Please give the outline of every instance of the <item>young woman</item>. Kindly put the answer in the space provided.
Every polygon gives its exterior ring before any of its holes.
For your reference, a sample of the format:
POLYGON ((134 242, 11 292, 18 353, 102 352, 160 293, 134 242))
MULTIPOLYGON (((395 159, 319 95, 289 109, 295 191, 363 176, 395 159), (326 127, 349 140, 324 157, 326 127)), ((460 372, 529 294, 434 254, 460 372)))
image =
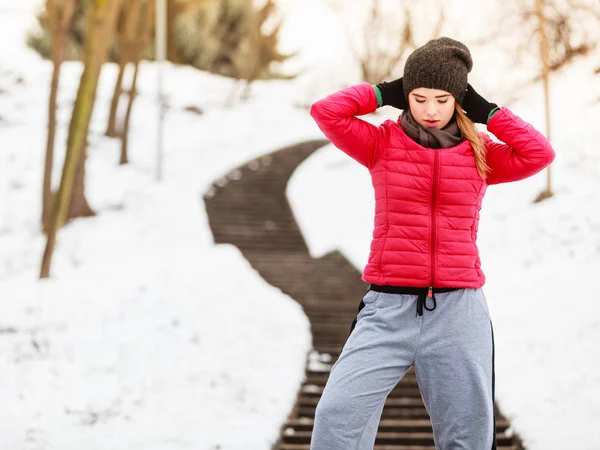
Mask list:
POLYGON ((520 180, 538 173, 553 161, 555 153, 542 134, 504 107, 488 102, 468 84, 467 76, 473 66, 470 52, 464 44, 448 38, 432 40, 411 54, 406 63, 403 78, 374 86, 363 82, 330 95, 312 105, 311 114, 324 134, 340 149, 370 170, 376 201, 371 252, 362 279, 370 284, 341 354, 333 367, 316 412, 310 450, 372 450, 386 397, 410 367, 414 366, 423 400, 432 421, 437 450, 479 450, 495 448, 493 329, 483 289, 484 279, 476 244, 480 207, 488 185, 520 180), (404 110, 399 119, 375 126, 358 118, 386 104, 404 110), (474 123, 484 124, 502 143, 494 142, 487 134, 478 132, 474 123))

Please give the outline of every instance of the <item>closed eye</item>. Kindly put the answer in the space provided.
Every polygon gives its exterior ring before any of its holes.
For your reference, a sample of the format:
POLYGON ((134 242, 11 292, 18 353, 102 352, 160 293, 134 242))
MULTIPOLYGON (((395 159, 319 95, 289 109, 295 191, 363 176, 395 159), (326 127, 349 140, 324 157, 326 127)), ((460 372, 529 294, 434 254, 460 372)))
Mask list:
MULTIPOLYGON (((447 97, 445 100, 438 100, 438 103, 443 104, 447 103, 448 101, 447 97)), ((425 100, 415 99, 416 102, 421 104, 425 103, 425 100)))

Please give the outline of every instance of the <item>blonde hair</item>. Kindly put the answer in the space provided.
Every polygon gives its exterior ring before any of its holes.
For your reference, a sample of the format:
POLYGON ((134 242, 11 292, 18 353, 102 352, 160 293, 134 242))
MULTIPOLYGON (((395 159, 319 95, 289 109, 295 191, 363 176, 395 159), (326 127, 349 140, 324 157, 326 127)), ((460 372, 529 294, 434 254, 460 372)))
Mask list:
POLYGON ((486 162, 486 153, 485 144, 475 125, 467 116, 460 105, 456 102, 456 118, 457 124, 464 138, 470 141, 473 148, 476 166, 479 173, 482 178, 486 179, 490 169, 486 162))

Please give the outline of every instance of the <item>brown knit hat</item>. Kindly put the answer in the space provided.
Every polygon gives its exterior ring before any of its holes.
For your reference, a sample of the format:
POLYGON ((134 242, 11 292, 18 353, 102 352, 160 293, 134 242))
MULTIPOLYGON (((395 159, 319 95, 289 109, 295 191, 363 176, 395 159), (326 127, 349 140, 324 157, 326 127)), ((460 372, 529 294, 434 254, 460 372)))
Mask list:
POLYGON ((463 101, 468 84, 467 77, 472 68, 473 63, 469 49, 463 44, 455 40, 445 37, 431 40, 421 47, 415 50, 408 58, 405 65, 403 79, 403 86, 406 99, 411 91, 420 87, 443 90, 451 93, 460 105, 463 101))

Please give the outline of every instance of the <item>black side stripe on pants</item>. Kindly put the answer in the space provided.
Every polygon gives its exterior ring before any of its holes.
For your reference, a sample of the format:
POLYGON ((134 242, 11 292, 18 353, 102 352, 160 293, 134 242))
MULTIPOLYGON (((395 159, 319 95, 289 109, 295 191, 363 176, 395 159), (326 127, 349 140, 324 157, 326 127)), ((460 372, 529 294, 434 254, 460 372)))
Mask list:
POLYGON ((496 416, 495 411, 496 413, 495 402, 495 352, 494 337, 493 326, 490 320, 492 343, 492 395, 493 417, 493 433, 492 450, 497 450, 496 431, 496 416))
POLYGON ((359 314, 361 310, 365 307, 363 300, 361 300, 358 306, 357 313, 351 325, 349 336, 351 334, 355 327, 357 323, 358 314, 359 314))

